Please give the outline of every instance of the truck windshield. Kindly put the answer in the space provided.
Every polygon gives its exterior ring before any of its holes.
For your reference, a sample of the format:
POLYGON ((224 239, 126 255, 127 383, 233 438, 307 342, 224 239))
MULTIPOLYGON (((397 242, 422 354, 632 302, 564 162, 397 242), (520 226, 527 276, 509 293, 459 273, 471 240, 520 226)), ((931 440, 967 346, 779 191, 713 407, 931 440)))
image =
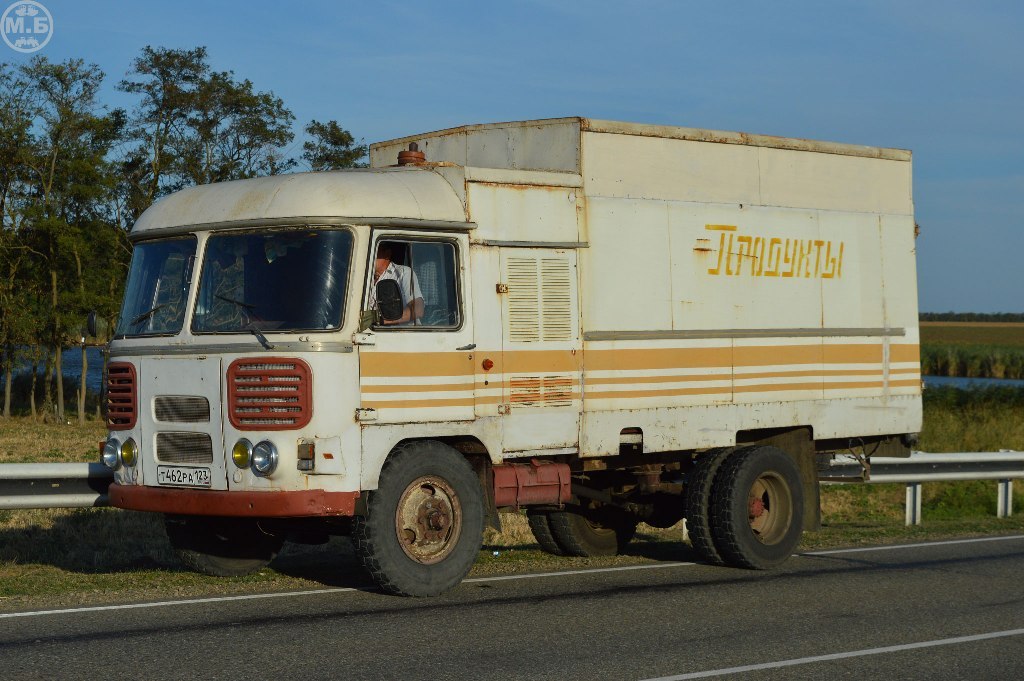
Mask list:
POLYGON ((175 335, 182 328, 197 243, 195 237, 139 243, 134 247, 124 301, 115 335, 119 337, 155 335, 175 335))
POLYGON ((213 235, 207 241, 192 329, 198 333, 319 330, 339 328, 341 322, 349 268, 352 237, 348 230, 313 230, 213 235))

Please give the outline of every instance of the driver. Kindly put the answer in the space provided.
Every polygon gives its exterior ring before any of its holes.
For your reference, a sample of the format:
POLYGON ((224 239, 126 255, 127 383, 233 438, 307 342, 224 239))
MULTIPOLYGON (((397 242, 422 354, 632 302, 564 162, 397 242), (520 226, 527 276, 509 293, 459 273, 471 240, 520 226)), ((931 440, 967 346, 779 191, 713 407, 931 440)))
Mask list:
POLYGON ((395 280, 398 284, 401 292, 403 307, 403 314, 401 318, 393 321, 383 320, 384 325, 399 325, 418 324, 424 310, 424 303, 421 291, 416 276, 411 267, 395 264, 392 259, 393 255, 392 245, 387 242, 381 242, 378 247, 372 284, 370 288, 369 301, 371 309, 377 309, 376 292, 376 285, 378 281, 390 279, 395 280))

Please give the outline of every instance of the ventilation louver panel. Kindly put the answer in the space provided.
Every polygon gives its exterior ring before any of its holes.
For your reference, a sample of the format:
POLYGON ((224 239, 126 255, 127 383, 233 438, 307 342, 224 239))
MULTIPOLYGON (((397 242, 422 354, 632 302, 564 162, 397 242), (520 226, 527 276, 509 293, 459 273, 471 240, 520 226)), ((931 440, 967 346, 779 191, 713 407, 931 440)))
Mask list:
POLYGON ((513 342, 568 341, 574 338, 572 291, 572 270, 568 258, 534 257, 509 257, 506 263, 506 279, 508 286, 508 316, 509 340, 513 342))
POLYGON ((107 429, 112 430, 128 430, 134 428, 137 422, 138 388, 137 374, 134 365, 128 362, 111 362, 108 366, 106 407, 107 417, 107 429))
POLYGON ((199 396, 157 396, 154 401, 155 420, 162 422, 183 423, 201 423, 210 421, 210 407, 207 399, 199 396))
POLYGON ((157 434, 156 447, 156 457, 159 462, 178 464, 210 464, 213 460, 212 440, 208 434, 202 433, 180 432, 161 432, 157 434))
POLYGON ((531 258, 508 258, 507 265, 509 328, 509 339, 514 342, 535 342, 541 340, 541 330, 538 312, 539 304, 539 279, 536 259, 531 258))
POLYGON ((573 397, 574 377, 566 375, 556 375, 552 376, 512 377, 509 382, 509 399, 512 407, 544 407, 571 406, 573 397))
POLYGON ((240 430, 288 430, 301 428, 308 424, 312 416, 312 378, 309 366, 301 360, 288 358, 260 358, 238 359, 229 366, 227 374, 229 420, 234 427, 240 430))

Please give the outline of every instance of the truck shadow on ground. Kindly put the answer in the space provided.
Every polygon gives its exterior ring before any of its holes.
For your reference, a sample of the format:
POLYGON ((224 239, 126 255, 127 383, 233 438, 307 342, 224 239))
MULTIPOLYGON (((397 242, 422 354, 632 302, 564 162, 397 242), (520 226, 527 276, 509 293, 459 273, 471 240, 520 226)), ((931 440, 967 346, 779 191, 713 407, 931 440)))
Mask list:
MULTIPOLYGON (((99 508, 26 511, 0 511, 0 565, 30 567, 41 565, 79 574, 116 574, 143 571, 184 572, 165 534, 162 515, 99 508)), ((524 538, 511 541, 500 535, 488 535, 472 573, 482 575, 595 568, 635 562, 639 560, 693 562, 698 559, 688 544, 641 532, 618 557, 586 558, 555 556, 542 552, 538 545, 524 538)), ((347 537, 332 537, 326 544, 310 545, 287 542, 269 567, 280 575, 331 587, 365 588, 371 584, 358 560, 351 542, 347 537)))

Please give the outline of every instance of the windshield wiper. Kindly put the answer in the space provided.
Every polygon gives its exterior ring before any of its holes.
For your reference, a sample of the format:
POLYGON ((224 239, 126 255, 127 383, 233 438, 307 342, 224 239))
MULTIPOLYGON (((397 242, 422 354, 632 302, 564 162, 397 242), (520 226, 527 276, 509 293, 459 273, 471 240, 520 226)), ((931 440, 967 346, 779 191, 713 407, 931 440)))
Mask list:
POLYGON ((253 334, 264 348, 268 350, 274 349, 274 345, 270 343, 263 333, 258 329, 254 325, 253 315, 251 311, 255 309, 255 305, 218 294, 214 294, 215 297, 235 305, 241 310, 246 320, 245 330, 253 334))
POLYGON ((128 323, 133 326, 151 317, 154 313, 167 306, 167 302, 162 304, 159 304, 137 316, 128 323))
POLYGON ((265 349, 270 350, 274 349, 274 345, 270 343, 263 333, 253 326, 251 322, 244 328, 248 331, 253 334, 265 349))

